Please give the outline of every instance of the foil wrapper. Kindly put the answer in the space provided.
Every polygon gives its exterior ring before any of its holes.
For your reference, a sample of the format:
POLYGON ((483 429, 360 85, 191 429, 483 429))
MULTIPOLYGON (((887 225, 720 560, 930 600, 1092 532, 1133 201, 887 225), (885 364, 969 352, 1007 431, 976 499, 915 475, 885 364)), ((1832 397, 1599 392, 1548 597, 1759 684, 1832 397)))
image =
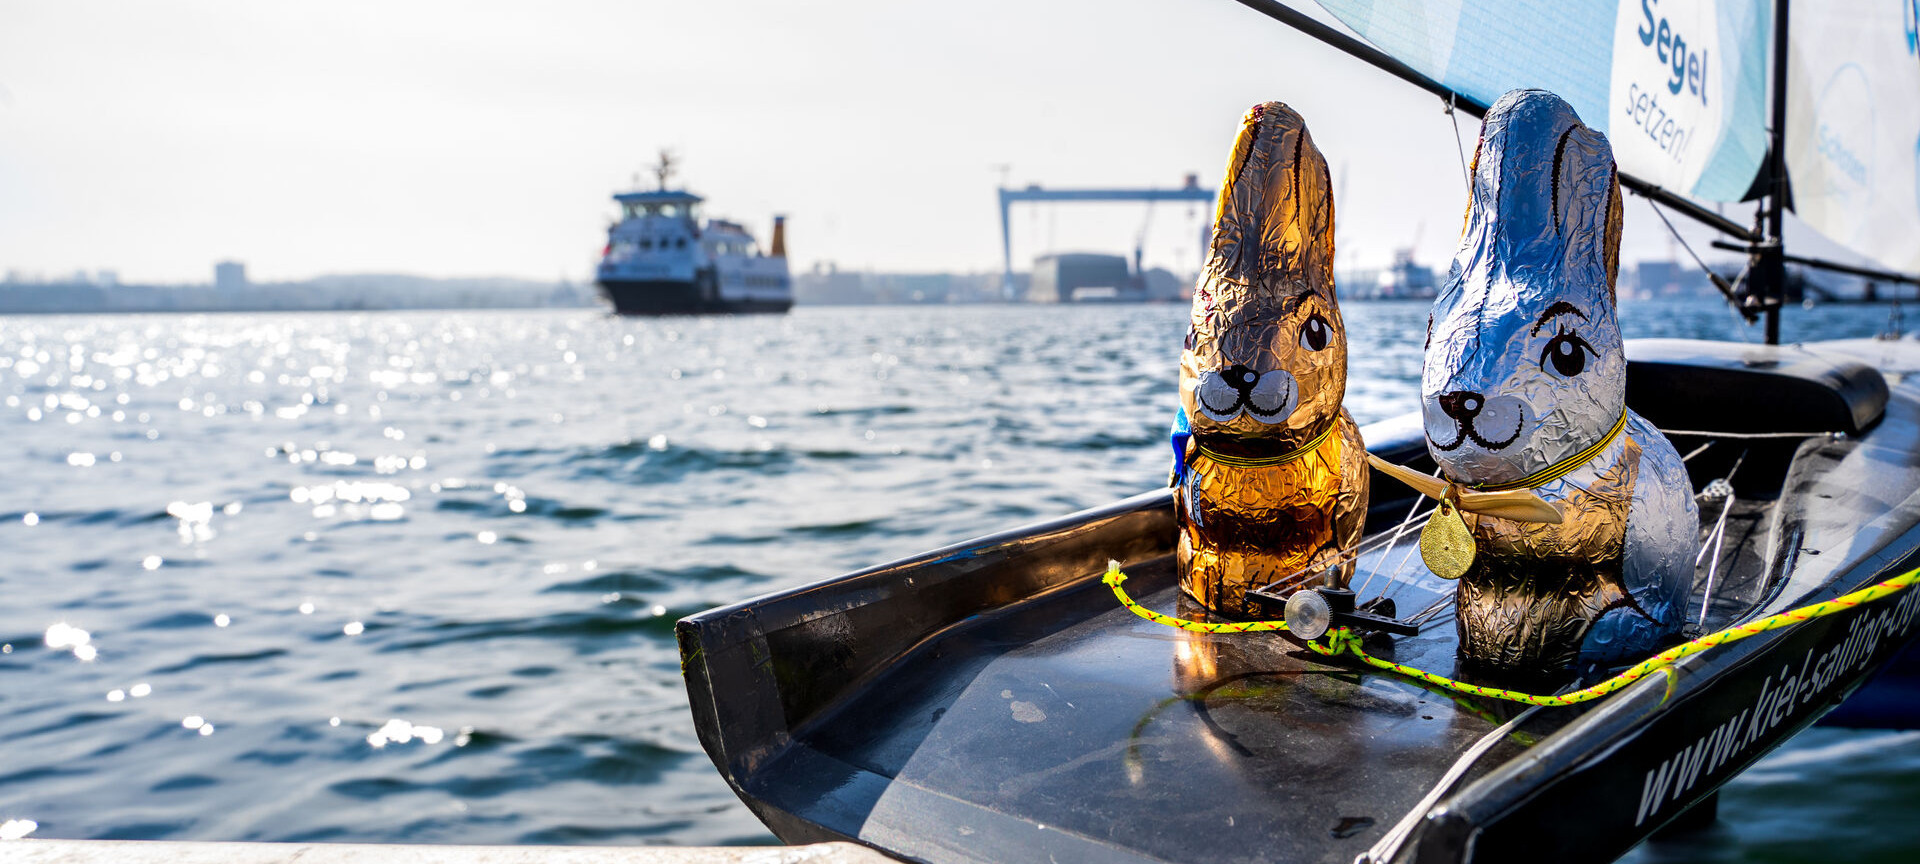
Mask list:
MULTIPOLYGON (((1545 91, 1523 90, 1505 94, 1486 115, 1474 161, 1471 199, 1460 247, 1430 320, 1422 386, 1422 410, 1429 449, 1450 480, 1474 486, 1515 483, 1557 465, 1604 439, 1625 411, 1626 362, 1613 296, 1622 216, 1616 169, 1606 136, 1584 125, 1566 102, 1545 91)), ((1675 449, 1654 426, 1629 412, 1622 436, 1568 474, 1534 489, 1566 519, 1559 526, 1468 516, 1479 552, 1458 587, 1462 658, 1490 668, 1520 671, 1561 669, 1578 660, 1601 664, 1651 652, 1683 626, 1699 523, 1690 483, 1675 449)))
MULTIPOLYGON (((1176 486, 1182 519, 1178 549, 1183 591, 1216 613, 1254 615, 1243 601, 1246 590, 1286 580, 1298 585, 1322 577, 1360 538, 1366 508, 1368 472, 1357 425, 1342 409, 1346 375, 1346 337, 1335 293, 1333 268, 1334 208, 1330 173, 1299 115, 1281 103, 1265 103, 1247 112, 1229 158, 1215 217, 1210 258, 1195 288, 1190 328, 1181 360, 1180 391, 1187 437, 1176 427, 1176 486)), ((1352 566, 1340 565, 1333 577, 1343 586, 1352 566)))

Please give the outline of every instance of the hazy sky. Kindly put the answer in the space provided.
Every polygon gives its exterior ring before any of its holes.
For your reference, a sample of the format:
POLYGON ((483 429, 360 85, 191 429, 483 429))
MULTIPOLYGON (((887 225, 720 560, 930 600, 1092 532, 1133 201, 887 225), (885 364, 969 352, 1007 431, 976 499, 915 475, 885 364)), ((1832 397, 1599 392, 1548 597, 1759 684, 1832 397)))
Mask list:
MULTIPOLYGON (((795 267, 832 260, 845 270, 998 270, 998 164, 1016 186, 1175 186, 1188 171, 1215 185, 1241 113, 1259 100, 1282 99, 1300 111, 1336 173, 1341 267, 1382 265, 1402 245, 1438 267, 1451 255, 1466 197, 1457 142, 1437 100, 1228 0, 1014 0, 840 2, 29 2, 0 0, 0 267, 60 277, 77 269, 116 269, 123 281, 207 281, 215 259, 243 259, 256 281, 366 271, 588 279, 613 208, 608 198, 669 147, 682 159, 684 184, 708 198, 709 213, 747 222, 764 241, 771 213, 786 213, 795 267)), ((1145 225, 1148 262, 1187 271, 1196 264, 1200 214, 1184 206, 1074 204, 1016 210, 1015 266, 1046 250, 1129 250, 1145 225)), ((1630 199, 1625 258, 1668 258, 1669 239, 1641 201, 1630 199)), ((1470 151, 1478 122, 1462 115, 1459 129, 1470 151)))

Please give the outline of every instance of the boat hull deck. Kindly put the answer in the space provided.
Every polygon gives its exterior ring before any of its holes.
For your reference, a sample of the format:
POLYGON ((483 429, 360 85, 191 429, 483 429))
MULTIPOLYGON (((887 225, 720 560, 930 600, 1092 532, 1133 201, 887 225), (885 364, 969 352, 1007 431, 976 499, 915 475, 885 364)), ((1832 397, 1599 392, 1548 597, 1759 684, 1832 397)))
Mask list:
MULTIPOLYGON (((695 718, 706 749, 740 795, 783 840, 854 839, 911 859, 934 861, 1351 861, 1366 852, 1385 860, 1611 860, 1841 701, 1919 631, 1920 602, 1887 600, 1700 654, 1595 703, 1547 710, 1456 694, 1340 659, 1322 658, 1286 634, 1195 635, 1144 621, 1118 605, 1100 578, 1109 557, 1122 561, 1129 591, 1150 609, 1185 614, 1173 571, 1171 497, 1161 492, 685 619, 679 631, 695 718)), ((1694 633, 1832 597, 1920 563, 1920 386, 1879 390, 1868 428, 1848 428, 1848 413, 1873 393, 1768 422, 1818 419, 1846 435, 1721 441, 1691 464, 1698 489, 1744 451, 1763 489, 1740 489, 1711 598, 1697 574, 1694 633)), ((1355 583, 1366 597, 1389 589, 1404 616, 1451 592, 1402 544, 1362 560, 1355 583)), ((1370 652, 1455 677, 1455 627, 1444 613, 1413 637, 1369 642, 1370 652)), ((1416 421, 1368 426, 1369 450, 1417 468, 1424 455, 1416 421)), ((1864 375, 1838 345, 1769 393, 1827 375, 1845 384, 1864 375)), ((1377 476, 1369 536, 1394 528, 1413 500, 1377 476)), ((1714 431, 1688 404, 1645 405, 1633 407, 1669 428, 1714 431)), ((1689 363, 1760 368, 1751 357, 1715 347, 1689 363)), ((1879 363, 1920 370, 1920 344, 1879 363)), ((1703 533, 1718 519, 1720 504, 1704 502, 1703 533)))
MULTIPOLYGON (((1331 853, 1349 858, 1417 802, 1464 751, 1513 712, 1508 706, 1456 699, 1392 676, 1362 674, 1327 663, 1294 640, 1274 635, 1207 635, 1171 630, 1132 615, 1094 578, 1058 595, 1043 607, 992 617, 946 635, 871 683, 805 739, 806 751, 769 764, 751 793, 788 812, 818 812, 833 797, 848 813, 866 809, 859 838, 908 857, 932 860, 1047 860, 1039 848, 1061 860, 1191 860, 1199 850, 1211 861, 1319 860, 1331 853), (1005 813, 1019 813, 1020 825, 1005 826, 1005 813), (1071 839, 1054 849, 1049 834, 1071 839)), ((1182 605, 1170 556, 1134 563, 1128 584, 1149 608, 1170 612, 1182 605)), ((1447 670, 1452 664, 1450 640, 1434 639, 1377 648, 1408 662, 1447 670)), ((1520 744, 1506 744, 1499 757, 1519 755, 1520 744)))

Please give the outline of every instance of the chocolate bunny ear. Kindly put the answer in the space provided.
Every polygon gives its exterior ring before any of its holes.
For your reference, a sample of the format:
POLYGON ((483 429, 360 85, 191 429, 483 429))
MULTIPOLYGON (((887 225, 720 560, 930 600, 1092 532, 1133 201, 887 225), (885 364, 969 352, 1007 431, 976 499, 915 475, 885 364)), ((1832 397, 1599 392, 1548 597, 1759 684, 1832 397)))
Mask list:
POLYGON ((1604 135, 1584 125, 1576 125, 1565 130, 1557 147, 1554 165, 1554 212, 1559 232, 1566 242, 1566 262, 1578 269, 1596 268, 1604 271, 1609 300, 1613 300, 1618 264, 1618 250, 1622 218, 1617 170, 1608 141, 1604 135))
POLYGON ((1245 115, 1229 159, 1218 200, 1207 276, 1261 292, 1294 293, 1303 289, 1321 291, 1333 299, 1333 205, 1330 172, 1299 114, 1280 102, 1270 102, 1255 106, 1245 115))
POLYGON ((1610 298, 1616 273, 1621 213, 1616 169, 1607 137, 1584 124, 1569 104, 1555 95, 1541 90, 1514 90, 1501 97, 1487 113, 1474 160, 1472 194, 1462 248, 1477 246, 1507 248, 1504 264, 1511 271, 1566 268, 1606 284, 1610 298))

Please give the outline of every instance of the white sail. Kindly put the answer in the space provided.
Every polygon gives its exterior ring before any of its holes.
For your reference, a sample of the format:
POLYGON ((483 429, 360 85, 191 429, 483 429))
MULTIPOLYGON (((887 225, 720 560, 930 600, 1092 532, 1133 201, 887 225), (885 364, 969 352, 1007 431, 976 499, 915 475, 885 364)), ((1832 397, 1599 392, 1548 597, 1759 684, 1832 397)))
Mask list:
POLYGON ((1795 212, 1804 221, 1830 239, 1893 269, 1920 270, 1920 28, 1912 0, 1822 0, 1792 4, 1789 18, 1787 160, 1795 212))
POLYGON ((1748 191, 1766 155, 1767 57, 1772 5, 1762 0, 1318 0, 1319 4, 1376 47, 1453 90, 1488 105, 1509 89, 1527 87, 1551 90, 1569 102, 1587 124, 1607 134, 1621 169, 1649 182, 1706 201, 1738 201, 1748 191))

